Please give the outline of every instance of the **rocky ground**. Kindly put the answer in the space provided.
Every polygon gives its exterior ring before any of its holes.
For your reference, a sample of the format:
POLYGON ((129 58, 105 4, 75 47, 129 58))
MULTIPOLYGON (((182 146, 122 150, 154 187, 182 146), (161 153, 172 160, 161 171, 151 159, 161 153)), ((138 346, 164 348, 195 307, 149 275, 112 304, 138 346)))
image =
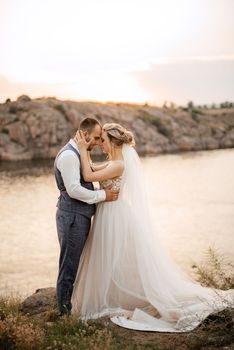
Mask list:
POLYGON ((175 152, 225 148, 234 148, 234 108, 212 109, 194 107, 186 108, 159 108, 154 106, 119 103, 105 103, 62 101, 52 98, 31 99, 23 94, 15 101, 9 101, 0 105, 0 160, 6 160, 10 161, 32 159, 47 159, 54 158, 57 152, 74 134, 82 118, 89 116, 97 118, 102 124, 106 122, 117 122, 132 130, 135 136, 137 151, 141 154, 154 155, 175 152))

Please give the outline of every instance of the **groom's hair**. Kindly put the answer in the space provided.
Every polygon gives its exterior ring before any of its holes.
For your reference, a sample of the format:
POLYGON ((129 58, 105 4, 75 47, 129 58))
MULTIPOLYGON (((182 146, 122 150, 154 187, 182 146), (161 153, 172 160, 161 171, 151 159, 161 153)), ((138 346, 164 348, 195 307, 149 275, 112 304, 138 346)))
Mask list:
POLYGON ((89 133, 92 132, 96 125, 99 125, 101 127, 100 123, 99 122, 99 121, 94 118, 93 118, 88 117, 81 120, 79 127, 79 129, 84 131, 88 131, 89 133))

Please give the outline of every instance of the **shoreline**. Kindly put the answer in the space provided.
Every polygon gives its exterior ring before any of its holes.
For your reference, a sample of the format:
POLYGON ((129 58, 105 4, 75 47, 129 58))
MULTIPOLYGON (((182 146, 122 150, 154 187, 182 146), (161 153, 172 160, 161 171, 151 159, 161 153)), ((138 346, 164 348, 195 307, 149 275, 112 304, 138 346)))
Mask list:
MULTIPOLYGON (((0 161, 0 179, 3 177, 26 176, 34 176, 47 175, 53 173, 53 169, 54 159, 43 159, 37 158, 39 159, 34 159, 20 160, 14 161, 6 160, 0 161)), ((220 149, 204 150, 180 151, 176 151, 169 153, 162 153, 155 155, 146 154, 142 155, 139 155, 143 160, 147 158, 154 158, 168 156, 183 156, 187 157, 191 156, 192 157, 200 154, 203 152, 209 152, 224 151, 233 150, 233 148, 218 148, 220 149)), ((101 162, 106 160, 102 156, 98 155, 94 155, 92 158, 94 162, 101 162)))

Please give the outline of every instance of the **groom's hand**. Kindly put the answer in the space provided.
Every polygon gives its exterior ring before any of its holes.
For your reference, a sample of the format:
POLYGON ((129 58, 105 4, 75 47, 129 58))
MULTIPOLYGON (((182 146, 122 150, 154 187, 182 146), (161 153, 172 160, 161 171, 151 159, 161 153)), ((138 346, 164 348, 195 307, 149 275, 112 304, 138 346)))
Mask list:
POLYGON ((106 194, 106 198, 105 201, 116 201, 118 199, 119 191, 115 191, 111 189, 106 188, 105 190, 106 194))

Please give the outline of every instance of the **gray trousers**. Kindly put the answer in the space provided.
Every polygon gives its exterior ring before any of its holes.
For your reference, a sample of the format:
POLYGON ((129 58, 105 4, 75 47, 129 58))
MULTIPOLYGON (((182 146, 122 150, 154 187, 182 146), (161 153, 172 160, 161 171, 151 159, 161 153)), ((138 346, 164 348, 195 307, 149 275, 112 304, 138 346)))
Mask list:
POLYGON ((70 313, 72 307, 71 302, 71 298, 73 289, 73 285, 75 280, 79 264, 81 254, 83 250, 90 228, 91 222, 91 218, 81 214, 65 211, 57 208, 56 217, 57 230, 60 247, 59 270, 57 282, 57 301, 59 310, 62 314, 66 313, 70 313))

